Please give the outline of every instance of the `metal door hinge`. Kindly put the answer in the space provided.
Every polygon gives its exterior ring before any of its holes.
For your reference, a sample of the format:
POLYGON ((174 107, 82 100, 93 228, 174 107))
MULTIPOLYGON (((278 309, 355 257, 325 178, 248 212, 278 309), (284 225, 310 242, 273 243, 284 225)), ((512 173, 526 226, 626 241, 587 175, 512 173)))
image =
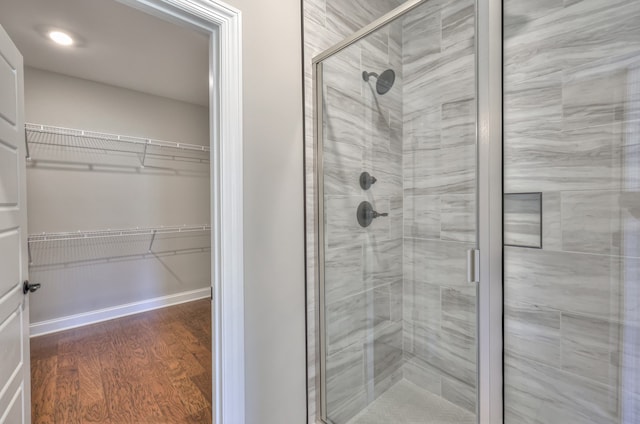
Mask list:
POLYGON ((210 297, 212 301, 213 299, 213 288, 214 287, 210 286, 210 297))
POLYGON ((479 267, 480 261, 480 253, 478 249, 467 249, 467 281, 470 283, 479 283, 480 279, 479 267))

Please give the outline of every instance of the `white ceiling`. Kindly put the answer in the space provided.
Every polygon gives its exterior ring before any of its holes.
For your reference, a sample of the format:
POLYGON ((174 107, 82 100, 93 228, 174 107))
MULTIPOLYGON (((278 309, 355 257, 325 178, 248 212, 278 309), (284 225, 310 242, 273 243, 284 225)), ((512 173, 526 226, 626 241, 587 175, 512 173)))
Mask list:
POLYGON ((112 0, 0 0, 0 23, 9 34, 23 55, 26 65, 67 75, 206 106, 208 102, 208 52, 209 40, 207 35, 194 29, 168 22, 112 0), (59 47, 43 35, 52 28, 65 30, 80 40, 79 45, 69 48, 59 47))

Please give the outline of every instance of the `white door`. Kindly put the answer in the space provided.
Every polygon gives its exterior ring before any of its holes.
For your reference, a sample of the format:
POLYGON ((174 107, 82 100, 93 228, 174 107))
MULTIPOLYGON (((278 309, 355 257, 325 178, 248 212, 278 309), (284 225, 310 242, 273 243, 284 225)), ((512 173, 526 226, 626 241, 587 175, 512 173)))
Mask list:
POLYGON ((30 422, 30 377, 29 322, 28 296, 23 293, 23 283, 27 277, 26 187, 24 119, 23 64, 22 56, 0 25, 0 424, 24 424, 30 422))

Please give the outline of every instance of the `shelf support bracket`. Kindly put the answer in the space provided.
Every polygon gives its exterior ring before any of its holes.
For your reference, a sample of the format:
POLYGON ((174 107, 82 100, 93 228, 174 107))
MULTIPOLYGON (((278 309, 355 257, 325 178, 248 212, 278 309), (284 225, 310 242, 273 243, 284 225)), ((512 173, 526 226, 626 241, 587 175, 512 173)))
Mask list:
POLYGON ((149 253, 151 253, 151 250, 156 236, 157 230, 153 230, 152 236, 148 250, 149 253))
POLYGON ((151 141, 147 140, 144 146, 142 161, 142 167, 145 167, 145 163, 147 151, 147 148, 150 142, 151 141))
POLYGON ((27 243, 28 257, 28 261, 29 265, 32 265, 33 263, 32 259, 31 244, 28 240, 27 243))
POLYGON ((27 130, 25 127, 25 140, 26 156, 26 160, 31 160, 29 148, 29 143, 27 137, 27 130))

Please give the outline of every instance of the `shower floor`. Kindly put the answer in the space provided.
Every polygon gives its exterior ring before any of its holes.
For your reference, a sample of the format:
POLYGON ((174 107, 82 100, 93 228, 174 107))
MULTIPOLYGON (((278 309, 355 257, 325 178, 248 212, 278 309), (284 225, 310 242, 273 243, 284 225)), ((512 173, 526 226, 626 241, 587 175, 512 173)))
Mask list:
POLYGON ((407 380, 402 380, 388 390, 361 412, 349 421, 348 424, 470 424, 476 424, 476 419, 474 415, 444 399, 420 388, 407 380))

